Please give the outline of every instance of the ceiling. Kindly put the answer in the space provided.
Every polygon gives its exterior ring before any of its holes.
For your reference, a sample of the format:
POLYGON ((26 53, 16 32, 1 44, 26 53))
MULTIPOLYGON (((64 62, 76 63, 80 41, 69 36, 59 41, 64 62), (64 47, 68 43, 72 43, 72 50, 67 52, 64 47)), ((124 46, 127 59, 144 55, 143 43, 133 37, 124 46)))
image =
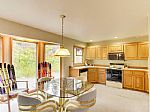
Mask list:
POLYGON ((148 34, 147 31, 147 16, 150 9, 150 0, 0 0, 0 17, 16 22, 26 25, 41 29, 47 31, 58 34, 61 34, 61 22, 60 15, 65 13, 66 17, 63 24, 65 24, 64 29, 64 35, 71 38, 85 42, 89 42, 90 40, 97 41, 107 40, 112 39, 116 36, 122 38, 140 35, 144 35, 148 34))

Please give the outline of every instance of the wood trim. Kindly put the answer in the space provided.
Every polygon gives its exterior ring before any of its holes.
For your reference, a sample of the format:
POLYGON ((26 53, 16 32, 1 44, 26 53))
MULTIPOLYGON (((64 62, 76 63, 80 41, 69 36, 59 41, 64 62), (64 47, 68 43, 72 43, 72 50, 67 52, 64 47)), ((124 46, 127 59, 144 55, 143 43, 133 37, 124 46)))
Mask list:
POLYGON ((4 63, 4 37, 2 37, 2 63, 4 63))
POLYGON ((12 40, 23 42, 34 43, 36 43, 37 45, 38 41, 37 42, 33 41, 25 40, 17 39, 12 37, 11 36, 12 40))
POLYGON ((37 47, 37 58, 39 64, 40 62, 40 51, 41 53, 40 46, 40 42, 38 42, 37 47))
POLYGON ((44 42, 40 42, 41 44, 41 54, 42 52, 41 57, 42 55, 41 59, 43 60, 40 61, 44 62, 45 60, 45 46, 44 42))
POLYGON ((12 44, 12 38, 10 36, 10 64, 12 64, 12 49, 13 45, 12 47, 13 42, 12 44))

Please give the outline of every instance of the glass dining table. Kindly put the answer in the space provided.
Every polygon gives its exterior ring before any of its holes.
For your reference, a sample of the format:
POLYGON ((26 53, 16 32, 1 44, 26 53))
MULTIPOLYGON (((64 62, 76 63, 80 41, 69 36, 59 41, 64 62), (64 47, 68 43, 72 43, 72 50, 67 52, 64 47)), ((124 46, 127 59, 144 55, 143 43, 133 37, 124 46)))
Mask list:
POLYGON ((48 94, 53 95, 51 96, 57 97, 59 98, 58 105, 58 110, 59 112, 63 112, 64 108, 65 108, 64 105, 70 100, 68 99, 72 99, 72 98, 80 95, 87 91, 95 85, 88 82, 80 80, 74 79, 76 78, 69 77, 67 78, 56 78, 55 80, 55 78, 50 81, 44 83, 44 86, 43 91, 48 94))

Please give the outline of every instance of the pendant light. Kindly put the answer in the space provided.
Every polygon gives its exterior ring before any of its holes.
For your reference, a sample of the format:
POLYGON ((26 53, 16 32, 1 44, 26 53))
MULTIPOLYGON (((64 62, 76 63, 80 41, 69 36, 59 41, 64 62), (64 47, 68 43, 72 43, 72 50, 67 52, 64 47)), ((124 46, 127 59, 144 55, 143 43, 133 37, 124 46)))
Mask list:
POLYGON ((55 56, 66 57, 70 56, 70 53, 68 49, 64 48, 64 39, 63 32, 64 22, 64 18, 67 16, 64 15, 59 16, 61 17, 62 21, 62 37, 61 35, 62 39, 62 42, 60 48, 61 49, 56 50, 55 55, 55 56))

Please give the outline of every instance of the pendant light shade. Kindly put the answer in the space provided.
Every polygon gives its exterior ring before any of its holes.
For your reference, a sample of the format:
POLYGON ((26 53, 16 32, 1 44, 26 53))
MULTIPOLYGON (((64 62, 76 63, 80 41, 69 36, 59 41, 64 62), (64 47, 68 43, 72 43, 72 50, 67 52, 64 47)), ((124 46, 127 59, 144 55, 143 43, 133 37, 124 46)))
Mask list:
POLYGON ((59 16, 61 17, 62 21, 62 44, 60 48, 61 49, 56 50, 56 51, 54 55, 56 56, 65 57, 69 57, 70 55, 70 53, 68 49, 64 48, 64 46, 63 39, 64 41, 63 32, 63 21, 66 16, 64 15, 59 16))
POLYGON ((70 56, 70 53, 68 49, 61 47, 60 49, 56 50, 55 55, 55 56, 68 57, 70 56))

